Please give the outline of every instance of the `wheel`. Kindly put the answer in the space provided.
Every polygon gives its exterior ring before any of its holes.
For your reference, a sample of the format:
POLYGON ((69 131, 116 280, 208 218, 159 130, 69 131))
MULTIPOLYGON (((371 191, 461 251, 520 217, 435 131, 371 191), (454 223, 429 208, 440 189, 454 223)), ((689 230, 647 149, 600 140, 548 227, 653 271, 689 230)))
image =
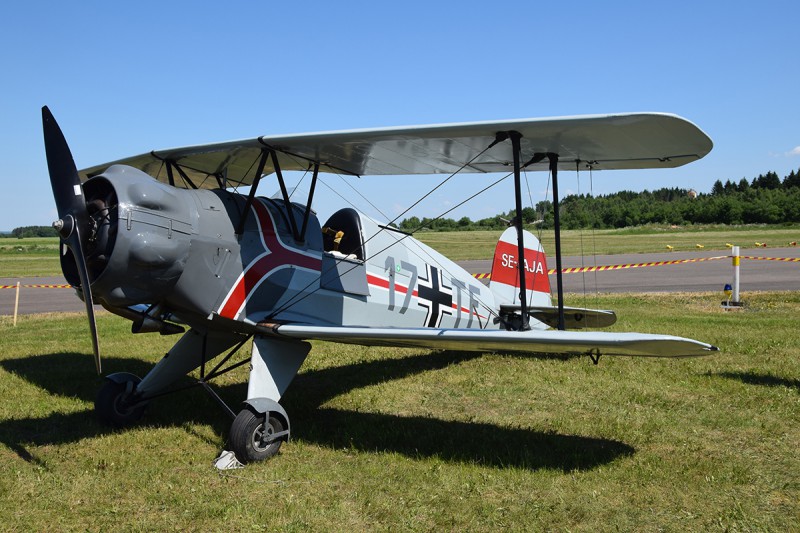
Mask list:
POLYGON ((130 425, 138 421, 142 416, 147 404, 140 403, 133 405, 128 404, 139 378, 132 376, 126 381, 121 383, 111 380, 107 380, 99 391, 95 401, 95 414, 101 422, 112 427, 122 427, 130 425))
POLYGON ((277 454, 282 444, 282 440, 277 440, 270 443, 263 442, 268 436, 284 431, 283 422, 274 416, 268 416, 268 422, 265 427, 265 415, 257 412, 249 407, 240 411, 232 424, 229 436, 229 443, 240 462, 246 463, 266 460, 277 454))

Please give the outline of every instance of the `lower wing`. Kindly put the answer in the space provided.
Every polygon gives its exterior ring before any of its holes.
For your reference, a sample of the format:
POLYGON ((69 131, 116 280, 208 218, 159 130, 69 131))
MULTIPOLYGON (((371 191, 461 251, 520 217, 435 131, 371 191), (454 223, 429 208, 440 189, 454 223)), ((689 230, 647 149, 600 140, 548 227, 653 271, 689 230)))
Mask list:
POLYGON ((349 344, 410 347, 451 350, 552 354, 622 355, 627 356, 672 357, 687 357, 708 355, 719 350, 715 346, 690 339, 666 335, 631 333, 556 331, 527 331, 521 332, 494 330, 441 329, 425 328, 379 328, 336 326, 314 326, 293 324, 277 325, 261 326, 262 333, 284 337, 307 340, 321 340, 349 344))

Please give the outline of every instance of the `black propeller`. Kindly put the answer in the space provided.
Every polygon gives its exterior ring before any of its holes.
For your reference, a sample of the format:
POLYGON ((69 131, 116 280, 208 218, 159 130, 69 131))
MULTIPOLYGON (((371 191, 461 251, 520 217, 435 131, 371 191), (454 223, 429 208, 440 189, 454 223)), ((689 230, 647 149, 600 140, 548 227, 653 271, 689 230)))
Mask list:
POLYGON ((42 109, 43 128, 45 148, 51 183, 59 218, 53 225, 60 234, 62 242, 72 251, 80 281, 80 285, 88 316, 93 346, 94 360, 98 374, 101 373, 98 336, 90 284, 89 273, 84 252, 85 245, 92 226, 92 220, 88 211, 77 169, 65 138, 49 109, 45 105, 42 109))

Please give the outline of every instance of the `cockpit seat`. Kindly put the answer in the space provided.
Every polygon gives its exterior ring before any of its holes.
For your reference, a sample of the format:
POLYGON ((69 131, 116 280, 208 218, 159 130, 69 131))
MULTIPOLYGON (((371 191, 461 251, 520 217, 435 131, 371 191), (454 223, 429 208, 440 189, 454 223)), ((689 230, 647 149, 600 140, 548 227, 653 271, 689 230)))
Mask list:
POLYGON ((364 246, 360 216, 356 210, 351 208, 343 208, 332 215, 323 226, 323 247, 326 252, 338 252, 347 256, 353 255, 359 260, 365 260, 364 246))

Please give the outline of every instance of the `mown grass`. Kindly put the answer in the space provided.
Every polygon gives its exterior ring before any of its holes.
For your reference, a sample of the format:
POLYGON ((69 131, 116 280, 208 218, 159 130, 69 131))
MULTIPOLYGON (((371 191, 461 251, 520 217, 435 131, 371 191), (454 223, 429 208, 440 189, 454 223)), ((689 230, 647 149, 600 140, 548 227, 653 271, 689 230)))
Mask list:
MULTIPOLYGON (((708 358, 680 360, 605 358, 595 367, 585 358, 558 359, 317 344, 282 402, 292 418, 293 439, 273 461, 219 475, 210 463, 224 446, 229 421, 202 391, 195 389, 156 400, 139 426, 117 432, 100 427, 92 415, 92 400, 101 380, 94 376, 86 323, 80 315, 23 316, 15 329, 3 318, 0 381, 0 508, 3 530, 289 530, 370 530, 781 531, 796 530, 800 513, 800 352, 797 339, 800 293, 748 294, 749 307, 739 312, 722 312, 717 294, 599 295, 594 304, 619 311, 618 329, 686 335, 719 345, 723 351, 708 358)), ((174 341, 175 337, 129 336, 129 323, 108 314, 98 316, 106 372, 126 370, 142 375, 174 341)), ((234 407, 245 396, 245 368, 224 376, 216 389, 234 407)))
POLYGON ((0 253, 35 253, 39 251, 57 251, 59 246, 59 239, 56 237, 29 237, 25 238, 4 238, 0 239, 0 253))
MULTIPOLYGON (((758 226, 738 226, 664 227, 647 226, 612 230, 567 230, 562 232, 562 254, 566 256, 667 252, 672 245, 674 251, 695 251, 699 243, 705 250, 726 250, 729 243, 744 248, 754 248, 756 242, 765 243, 771 247, 780 247, 800 240, 800 227, 758 226)), ((453 260, 491 259, 501 231, 472 231, 468 232, 419 232, 416 237, 453 260)), ((538 236, 549 256, 555 253, 554 232, 529 228, 531 232, 538 236)))
POLYGON ((54 276, 62 274, 59 259, 59 238, 29 238, 19 239, 5 238, 0 240, 0 277, 23 277, 54 276))

